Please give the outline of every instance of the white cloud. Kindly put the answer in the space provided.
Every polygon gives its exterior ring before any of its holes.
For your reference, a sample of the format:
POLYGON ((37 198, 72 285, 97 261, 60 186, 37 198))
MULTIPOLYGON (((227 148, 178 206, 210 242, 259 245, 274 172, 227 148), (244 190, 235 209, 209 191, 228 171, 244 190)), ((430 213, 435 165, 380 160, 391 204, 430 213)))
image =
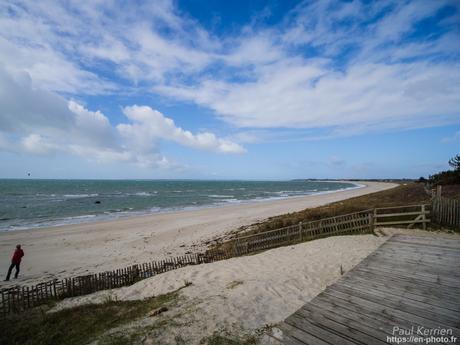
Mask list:
POLYGON ((348 126, 361 124, 385 126, 379 129, 389 128, 439 124, 451 121, 458 121, 458 112, 457 107, 460 103, 460 66, 430 66, 424 63, 414 63, 410 67, 399 64, 389 66, 374 64, 354 66, 344 73, 337 73, 309 65, 288 65, 283 68, 267 68, 259 77, 259 81, 240 84, 205 82, 197 88, 164 86, 155 88, 160 92, 184 99, 195 101, 214 110, 227 121, 239 127, 300 127, 309 128, 333 126, 348 126))
POLYGON ((30 75, 26 72, 11 72, 6 69, 0 64, 0 130, 12 132, 31 131, 38 127, 44 132, 59 130, 66 130, 71 128, 73 120, 73 116, 67 106, 67 102, 61 97, 49 91, 33 87, 30 75))
POLYGON ((106 116, 99 111, 93 112, 86 109, 81 105, 73 101, 68 101, 68 109, 74 114, 74 127, 72 130, 76 132, 77 135, 84 133, 81 141, 87 144, 98 146, 105 146, 107 145, 112 146, 116 145, 116 140, 114 130, 106 116))
POLYGON ((455 5, 449 1, 432 2, 423 6, 416 2, 392 2, 364 4, 358 1, 346 4, 330 1, 300 4, 286 20, 286 28, 256 33, 252 36, 243 35, 243 43, 226 57, 228 64, 241 66, 239 78, 211 77, 207 75, 194 84, 174 83, 155 85, 154 90, 166 96, 193 102, 212 109, 222 119, 238 127, 267 128, 330 128, 332 133, 361 133, 371 131, 435 126, 459 122, 460 88, 459 32, 447 25, 446 31, 443 35, 406 42, 406 35, 414 31, 419 21, 430 17, 446 4, 455 5), (313 57, 303 57, 301 52, 291 53, 296 50, 315 50, 313 57), (245 43, 253 46, 245 53, 245 43), (380 13, 378 21, 369 20, 380 13), (247 69, 246 64, 254 64, 253 69, 247 69))
POLYGON ((59 146, 53 143, 48 141, 45 138, 38 134, 31 134, 21 139, 21 143, 25 151, 29 153, 44 155, 42 154, 48 154, 55 151, 59 151, 59 146))
MULTIPOLYGON (((13 114, 32 114, 22 121, 15 120, 15 130, 38 126, 46 113, 57 121, 48 130, 69 128, 78 145, 96 145, 101 149, 107 146, 128 145, 117 140, 118 132, 103 114, 90 112, 71 104, 69 110, 64 99, 58 99, 56 93, 69 97, 87 94, 137 92, 147 90, 175 100, 189 101, 213 110, 217 117, 232 125, 246 129, 269 128, 328 128, 331 132, 324 136, 360 133, 378 130, 424 127, 459 122, 460 87, 459 34, 455 19, 460 11, 455 1, 413 1, 351 2, 323 1, 299 3, 276 27, 255 24, 220 36, 205 30, 199 23, 177 11, 174 1, 141 2, 134 6, 118 2, 36 1, 2 1, 0 5, 0 60, 12 74, 30 76, 27 86, 22 102, 17 102, 21 90, 9 82, 9 88, 0 98, 2 106, 13 114), (437 23, 442 27, 439 36, 407 37, 415 31, 419 21, 429 18, 445 5, 455 6, 457 13, 437 23), (39 99, 45 100, 35 109, 29 107, 39 99), (50 104, 59 104, 59 110, 45 108, 50 104)), ((140 150, 153 150, 158 139, 171 140, 190 147, 221 152, 243 152, 239 145, 209 133, 192 134, 175 126, 168 127, 165 120, 153 115, 147 120, 136 120, 120 127, 126 141, 140 150), (125 136, 133 127, 142 131, 142 138, 125 136), (161 126, 170 133, 159 135, 154 126, 161 126)), ((2 128, 13 121, 7 111, 0 121, 2 128)))
POLYGON ((200 149, 225 153, 244 153, 245 149, 241 146, 231 141, 218 138, 212 133, 206 132, 195 134, 176 126, 173 120, 165 117, 162 113, 147 106, 140 106, 134 105, 123 109, 124 114, 134 123, 130 124, 119 124, 117 127, 118 131, 129 141, 133 142, 137 149, 142 151, 156 140, 163 139, 173 141, 185 146, 200 149))
POLYGON ((207 132, 195 134, 177 127, 174 122, 157 111, 145 106, 135 106, 123 108, 129 123, 112 126, 108 118, 101 111, 91 111, 74 101, 67 101, 62 97, 52 92, 33 87, 28 74, 24 73, 14 74, 0 67, 0 103, 2 107, 0 111, 0 150, 40 155, 65 153, 104 163, 115 161, 133 163, 144 167, 177 168, 177 163, 171 162, 158 151, 158 141, 173 141, 184 146, 223 153, 241 153, 245 150, 234 142, 216 137, 214 134, 207 132))

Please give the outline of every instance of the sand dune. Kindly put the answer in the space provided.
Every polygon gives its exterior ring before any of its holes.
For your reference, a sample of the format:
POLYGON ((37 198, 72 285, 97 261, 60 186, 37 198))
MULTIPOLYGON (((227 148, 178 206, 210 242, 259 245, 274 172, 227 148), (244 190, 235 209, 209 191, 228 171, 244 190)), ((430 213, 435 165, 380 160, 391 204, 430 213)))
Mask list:
MULTIPOLYGON (((127 334, 130 327, 145 327, 148 331, 147 339, 154 339, 154 343, 163 344, 175 344, 178 336, 186 344, 199 344, 201 339, 216 331, 223 335, 247 335, 260 334, 264 331, 272 332, 271 328, 283 320, 340 278, 340 267, 347 272, 386 241, 393 234, 400 233, 408 235, 453 238, 459 238, 458 234, 410 229, 379 228, 380 237, 372 235, 337 236, 274 249, 255 255, 241 257, 213 263, 186 267, 159 275, 139 282, 131 286, 122 288, 64 300, 58 304, 54 311, 79 305, 104 302, 109 298, 120 300, 137 300, 172 292, 184 286, 184 282, 192 282, 190 286, 181 289, 179 303, 161 316, 143 318, 134 323, 122 327, 119 331, 127 334), (156 322, 163 322, 161 328, 150 327, 156 322)), ((265 335, 260 344, 280 344, 265 335)))
MULTIPOLYGON (((0 260, 3 271, 7 269, 12 251, 17 243, 22 244, 26 254, 22 266, 22 272, 18 283, 27 284, 41 280, 83 274, 113 269, 164 257, 182 254, 188 251, 196 251, 203 248, 205 242, 243 226, 280 214, 296 211, 387 189, 394 187, 394 184, 374 182, 363 182, 367 187, 327 194, 307 196, 288 199, 227 206, 220 207, 128 218, 111 221, 0 233, 0 260)), ((3 281, 1 286, 8 286, 3 281)))
MULTIPOLYGON (((230 259, 214 263, 187 267, 165 273, 128 287, 65 300, 54 310, 90 303, 101 303, 110 296, 114 299, 123 300, 141 299, 173 291, 184 285, 184 280, 193 284, 181 290, 182 299, 179 306, 173 308, 160 318, 172 318, 176 322, 148 335, 161 344, 174 344, 177 335, 188 344, 198 344, 203 337, 211 335, 214 331, 239 335, 252 333, 263 328, 280 322, 339 278, 341 264, 345 272, 353 267, 385 241, 388 237, 378 237, 371 235, 358 235, 326 238, 292 246, 278 248, 256 255, 230 259)), ((143 321, 144 327, 158 319, 148 318, 143 321)))

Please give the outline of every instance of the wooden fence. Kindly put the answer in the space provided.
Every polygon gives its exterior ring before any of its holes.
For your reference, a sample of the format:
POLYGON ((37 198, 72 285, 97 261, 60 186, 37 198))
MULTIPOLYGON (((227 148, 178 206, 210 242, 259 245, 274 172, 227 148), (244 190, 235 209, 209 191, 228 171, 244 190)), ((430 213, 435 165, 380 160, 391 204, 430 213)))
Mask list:
POLYGON ((164 260, 135 265, 120 269, 89 275, 50 281, 31 286, 17 286, 1 290, 0 316, 6 316, 13 313, 18 313, 53 300, 59 300, 64 298, 85 295, 98 291, 131 285, 137 281, 151 277, 155 275, 186 266, 213 262, 253 253, 272 248, 330 236, 338 235, 372 233, 375 225, 387 225, 420 223, 425 224, 430 221, 425 217, 430 213, 425 209, 425 205, 398 207, 405 211, 388 213, 388 210, 394 210, 398 208, 369 210, 314 221, 304 222, 274 230, 236 238, 225 245, 202 253, 185 255, 164 260), (416 217, 409 222, 404 220, 404 216, 416 217), (420 207, 420 210, 412 211, 413 207, 420 207), (400 217, 398 220, 391 219, 395 216, 400 217))
POLYGON ((460 229, 460 200, 449 199, 441 196, 434 196, 432 200, 432 218, 434 223, 441 225, 448 226, 460 229))
POLYGON ((91 275, 81 276, 59 280, 57 279, 45 282, 32 286, 16 286, 1 290, 0 316, 5 316, 12 313, 18 313, 53 300, 59 300, 64 298, 85 295, 98 291, 131 285, 136 282, 149 277, 185 266, 206 263, 223 259, 227 257, 221 253, 196 254, 186 255, 159 261, 155 261, 91 275))
POLYGON ((369 210, 360 212, 323 219, 317 221, 301 222, 298 224, 260 233, 255 235, 240 237, 233 241, 233 251, 238 255, 243 255, 285 245, 298 243, 309 240, 336 235, 368 233, 373 232, 373 223, 372 210, 369 210))
POLYGON ((377 226, 405 225, 409 228, 413 227, 416 224, 421 224, 424 230, 426 228, 426 224, 430 222, 430 219, 428 217, 430 214, 430 205, 409 205, 407 206, 388 207, 382 208, 375 208, 373 212, 375 221, 374 225, 377 226))

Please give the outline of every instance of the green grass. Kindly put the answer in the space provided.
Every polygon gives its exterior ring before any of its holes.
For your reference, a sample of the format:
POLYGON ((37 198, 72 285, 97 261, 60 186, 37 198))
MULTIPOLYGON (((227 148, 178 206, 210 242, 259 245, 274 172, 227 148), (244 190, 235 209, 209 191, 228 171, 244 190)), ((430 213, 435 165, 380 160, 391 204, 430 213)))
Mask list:
MULTIPOLYGON (((105 303, 81 306, 64 310, 54 313, 45 313, 39 308, 20 315, 10 317, 2 321, 2 330, 0 334, 0 344, 29 345, 44 344, 48 345, 59 344, 74 345, 87 344, 99 337, 109 330, 125 324, 144 316, 151 311, 165 305, 173 305, 178 298, 178 291, 143 300, 131 301, 117 301, 109 300, 105 303)), ((132 339, 120 336, 111 338, 103 337, 111 340, 104 344, 130 344, 132 339)), ((137 336, 133 333, 132 337, 137 336)))

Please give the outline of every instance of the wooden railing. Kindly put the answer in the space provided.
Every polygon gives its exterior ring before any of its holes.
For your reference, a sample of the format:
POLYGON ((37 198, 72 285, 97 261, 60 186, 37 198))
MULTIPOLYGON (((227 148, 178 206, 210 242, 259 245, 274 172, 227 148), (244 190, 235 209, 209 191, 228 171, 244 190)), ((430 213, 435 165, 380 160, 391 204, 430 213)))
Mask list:
POLYGON ((424 230, 426 228, 426 224, 430 222, 430 219, 428 217, 430 214, 429 205, 421 204, 423 205, 414 205, 391 207, 379 208, 375 208, 373 213, 374 221, 375 221, 374 225, 377 226, 405 225, 410 228, 417 224, 421 224, 424 230))
POLYGON ((297 224, 248 236, 242 236, 230 241, 224 246, 208 250, 204 253, 191 254, 163 260, 134 265, 121 269, 89 275, 50 281, 31 286, 17 286, 1 290, 0 316, 6 316, 12 313, 21 312, 53 300, 59 300, 64 298, 89 294, 97 291, 128 286, 140 280, 185 266, 208 263, 257 252, 268 249, 336 235, 358 234, 373 233, 374 226, 403 224, 411 226, 417 223, 425 224, 431 220, 426 217, 429 213, 425 205, 417 205, 369 210, 312 221, 297 224))
POLYGON ((372 209, 365 211, 323 219, 317 221, 301 222, 298 224, 260 233, 255 235, 239 237, 233 243, 234 252, 238 255, 243 255, 285 245, 293 244, 314 239, 336 235, 370 233, 373 229, 372 209))
POLYGON ((60 280, 56 279, 31 286, 16 286, 0 290, 1 297, 0 306, 0 316, 5 316, 12 313, 18 313, 53 300, 59 300, 64 298, 84 295, 92 293, 97 291, 122 287, 131 285, 138 281, 151 277, 155 275, 190 265, 194 265, 226 259, 231 257, 231 253, 215 252, 191 254, 158 261, 154 261, 96 274, 67 278, 60 280))
POLYGON ((432 200, 432 218, 434 223, 441 225, 448 226, 460 229, 460 200, 449 199, 441 196, 434 196, 432 200))

